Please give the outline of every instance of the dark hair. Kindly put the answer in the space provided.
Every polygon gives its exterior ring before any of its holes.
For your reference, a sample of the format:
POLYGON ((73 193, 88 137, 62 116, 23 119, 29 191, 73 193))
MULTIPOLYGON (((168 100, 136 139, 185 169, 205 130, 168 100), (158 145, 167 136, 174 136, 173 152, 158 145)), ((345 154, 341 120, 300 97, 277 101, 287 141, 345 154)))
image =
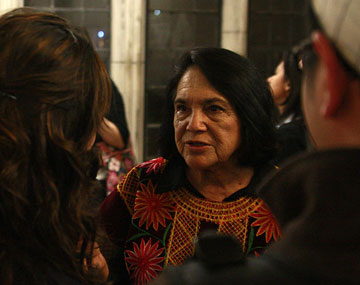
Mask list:
MULTIPOLYGON (((304 51, 303 56, 303 80, 306 79, 306 80, 310 79, 309 83, 310 82, 311 82, 314 77, 313 75, 318 62, 318 58, 317 55, 312 47, 312 43, 309 48, 304 51)), ((317 17, 316 17, 312 8, 312 5, 309 5, 309 9, 308 9, 310 28, 311 31, 318 30, 322 30, 318 21, 317 17)))
POLYGON ((303 120, 303 116, 301 106, 301 88, 302 74, 302 70, 299 66, 300 61, 303 60, 304 53, 309 49, 310 43, 307 42, 300 46, 297 46, 291 50, 286 51, 283 53, 282 60, 284 64, 284 78, 290 82, 290 88, 289 95, 283 103, 284 107, 284 110, 280 117, 280 121, 287 118, 291 115, 297 120, 303 120))
POLYGON ((184 53, 176 67, 175 73, 167 86, 166 97, 165 114, 160 133, 160 152, 162 156, 170 160, 174 159, 183 161, 176 147, 173 123, 174 113, 174 107, 173 103, 176 95, 176 90, 179 82, 186 70, 191 66, 198 66, 202 72, 213 87, 225 97, 235 109, 238 117, 241 123, 241 132, 242 142, 238 152, 239 163, 242 165, 253 166, 263 163, 271 158, 273 154, 275 142, 275 106, 267 83, 255 67, 245 58, 231 51, 220 48, 197 48, 184 53))
POLYGON ((76 253, 79 239, 93 241, 96 229, 94 212, 90 204, 90 197, 98 186, 90 170, 95 155, 89 150, 91 141, 108 109, 111 91, 108 75, 85 32, 72 26, 65 20, 53 14, 36 12, 28 9, 17 9, 0 17, 0 132, 0 258, 0 279, 3 284, 45 284, 51 272, 61 272, 82 280, 86 278, 76 253))
POLYGON ((302 117, 301 104, 300 98, 301 86, 301 71, 298 66, 299 62, 296 56, 290 51, 286 51, 283 55, 284 69, 284 78, 290 82, 290 88, 289 95, 283 104, 285 105, 283 113, 280 118, 281 119, 285 118, 292 114, 293 114, 295 118, 302 117))

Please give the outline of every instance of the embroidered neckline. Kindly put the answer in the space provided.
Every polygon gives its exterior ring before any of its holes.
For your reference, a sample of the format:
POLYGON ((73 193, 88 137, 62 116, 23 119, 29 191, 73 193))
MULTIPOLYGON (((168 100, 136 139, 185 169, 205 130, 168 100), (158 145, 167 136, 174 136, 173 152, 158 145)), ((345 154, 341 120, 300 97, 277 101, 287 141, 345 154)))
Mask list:
POLYGON ((226 222, 244 217, 245 219, 248 215, 248 214, 258 208, 262 201, 258 198, 252 197, 241 197, 235 201, 223 202, 217 202, 209 201, 205 199, 198 197, 189 192, 186 188, 182 187, 177 190, 169 192, 175 202, 179 208, 191 215, 198 218, 208 220, 206 221, 217 223, 222 222, 226 222))

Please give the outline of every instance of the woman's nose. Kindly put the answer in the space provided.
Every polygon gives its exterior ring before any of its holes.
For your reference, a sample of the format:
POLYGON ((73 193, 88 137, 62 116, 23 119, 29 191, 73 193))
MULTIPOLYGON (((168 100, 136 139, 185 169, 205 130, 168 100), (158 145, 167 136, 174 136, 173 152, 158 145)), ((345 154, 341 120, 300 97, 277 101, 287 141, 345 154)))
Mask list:
POLYGON ((188 123, 186 127, 187 130, 192 131, 204 131, 207 129, 206 124, 206 117, 202 112, 198 111, 193 111, 189 117, 188 119, 188 123))

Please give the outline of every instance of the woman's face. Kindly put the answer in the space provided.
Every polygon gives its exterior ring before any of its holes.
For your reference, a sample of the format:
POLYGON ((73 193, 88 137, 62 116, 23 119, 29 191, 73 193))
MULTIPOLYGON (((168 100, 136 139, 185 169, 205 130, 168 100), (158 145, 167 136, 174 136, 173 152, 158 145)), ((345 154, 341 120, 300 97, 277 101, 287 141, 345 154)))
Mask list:
POLYGON ((284 63, 283 61, 278 64, 278 65, 275 70, 275 73, 271 76, 267 78, 267 82, 268 82, 272 90, 272 94, 275 104, 279 106, 279 105, 283 104, 289 95, 290 87, 289 81, 285 79, 284 63))
POLYGON ((240 122, 234 109, 230 104, 228 100, 213 87, 210 84, 198 67, 192 66, 185 72, 178 85, 174 102, 174 118, 175 140, 178 151, 184 159, 190 169, 201 170, 207 170, 236 165, 237 161, 233 154, 237 150, 240 145, 241 139, 241 129, 240 122))

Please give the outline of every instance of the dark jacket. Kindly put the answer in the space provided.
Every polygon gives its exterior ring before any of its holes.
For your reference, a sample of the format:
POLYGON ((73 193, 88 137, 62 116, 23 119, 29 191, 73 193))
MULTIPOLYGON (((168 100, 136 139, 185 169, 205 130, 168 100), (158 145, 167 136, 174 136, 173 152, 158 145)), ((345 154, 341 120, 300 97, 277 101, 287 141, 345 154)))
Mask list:
POLYGON ((339 150, 312 153, 298 158, 284 165, 283 169, 268 179, 263 187, 259 189, 259 195, 268 205, 277 219, 283 233, 282 239, 269 248, 265 254, 259 257, 246 260, 238 256, 234 257, 233 251, 238 249, 233 246, 229 247, 229 237, 219 241, 220 237, 208 236, 199 241, 195 258, 187 263, 182 267, 168 269, 155 284, 360 284, 360 220, 358 212, 360 205, 360 149, 339 150), (216 246, 209 246, 212 242, 217 237, 216 246), (229 259, 225 258, 229 253, 233 256, 229 259))
POLYGON ((299 119, 295 119, 287 123, 284 123, 279 126, 276 131, 277 135, 278 144, 277 145, 277 151, 276 156, 273 162, 276 165, 281 165, 285 161, 291 157, 305 151, 309 148, 308 143, 309 145, 308 138, 305 123, 300 117, 299 119))

